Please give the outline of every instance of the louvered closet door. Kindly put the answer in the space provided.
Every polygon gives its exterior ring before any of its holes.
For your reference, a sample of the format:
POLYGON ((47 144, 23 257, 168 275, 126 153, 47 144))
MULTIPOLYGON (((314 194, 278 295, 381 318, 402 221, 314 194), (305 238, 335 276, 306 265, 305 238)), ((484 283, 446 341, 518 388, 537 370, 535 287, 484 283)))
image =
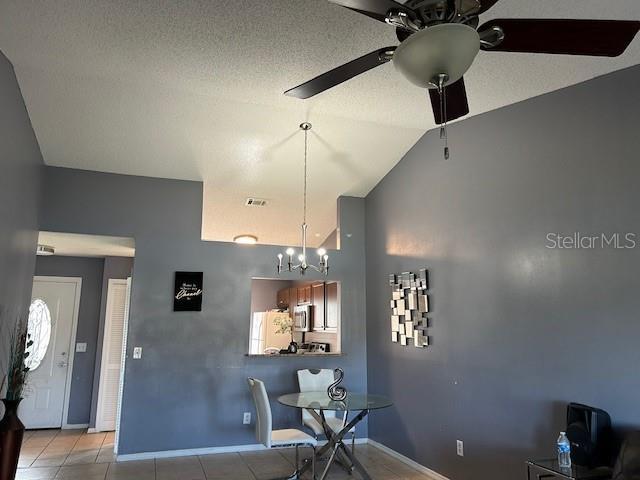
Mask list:
POLYGON ((127 308, 127 281, 111 279, 108 282, 108 289, 103 344, 96 424, 96 431, 115 431, 116 425, 122 356, 122 350, 127 308))
POLYGON ((118 398, 115 436, 114 453, 118 453, 119 438, 120 432, 123 390, 124 384, 124 373, 126 366, 126 355, 128 332, 130 305, 132 279, 130 276, 126 281, 126 296, 125 305, 124 326, 121 353, 121 363, 119 383, 118 394, 118 398))

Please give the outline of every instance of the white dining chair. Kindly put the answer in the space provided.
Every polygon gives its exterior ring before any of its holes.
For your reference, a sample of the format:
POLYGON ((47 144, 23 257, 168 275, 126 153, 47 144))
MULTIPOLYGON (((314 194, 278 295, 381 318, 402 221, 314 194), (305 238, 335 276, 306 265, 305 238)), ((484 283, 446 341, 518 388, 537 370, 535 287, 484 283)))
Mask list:
POLYGON ((296 429, 285 429, 273 430, 272 425, 272 416, 270 404, 264 383, 260 380, 249 377, 248 382, 253 398, 256 410, 256 439, 267 448, 279 448, 295 446, 295 472, 290 478, 298 478, 294 476, 299 471, 299 447, 302 445, 311 447, 313 451, 312 458, 312 479, 315 480, 315 464, 317 440, 303 431, 296 429))
MULTIPOLYGON (((334 371, 330 369, 323 369, 315 370, 306 369, 297 371, 299 387, 300 392, 326 392, 328 388, 335 380, 334 371)), ((341 431, 347 423, 347 418, 348 412, 345 411, 342 418, 338 417, 335 411, 325 411, 324 414, 327 423, 332 430, 337 433, 341 431)), ((309 412, 303 409, 302 412, 302 423, 313 431, 316 438, 324 433, 322 426, 309 412)), ((351 451, 355 452, 355 425, 349 432, 351 435, 351 451)))

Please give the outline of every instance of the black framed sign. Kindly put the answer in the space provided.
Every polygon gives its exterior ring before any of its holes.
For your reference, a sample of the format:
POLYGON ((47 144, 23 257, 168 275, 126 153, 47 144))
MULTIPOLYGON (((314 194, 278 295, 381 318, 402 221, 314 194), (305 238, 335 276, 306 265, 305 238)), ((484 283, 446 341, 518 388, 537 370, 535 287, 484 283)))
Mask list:
POLYGON ((174 305, 174 311, 202 311, 203 284, 203 272, 175 272, 174 305))

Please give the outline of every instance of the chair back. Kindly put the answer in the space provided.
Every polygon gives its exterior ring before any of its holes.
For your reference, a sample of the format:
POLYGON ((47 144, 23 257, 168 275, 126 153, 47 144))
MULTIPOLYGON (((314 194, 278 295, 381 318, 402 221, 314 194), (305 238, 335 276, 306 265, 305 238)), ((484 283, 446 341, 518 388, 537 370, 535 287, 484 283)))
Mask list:
POLYGON ((640 431, 635 431, 628 434, 625 439, 614 467, 612 478, 614 480, 636 480, 640 479, 640 431))
MULTIPOLYGON (((323 369, 315 370, 305 369, 303 370, 298 370, 297 373, 300 392, 327 392, 328 387, 335 381, 334 371, 331 369, 323 369)), ((311 414, 306 410, 302 408, 302 417, 303 421, 313 418, 311 414)), ((336 412, 334 411, 325 411, 325 417, 336 417, 336 412)))
POLYGON ((272 418, 270 404, 264 383, 260 380, 249 377, 247 380, 252 394, 256 410, 256 439, 267 448, 271 448, 272 418))

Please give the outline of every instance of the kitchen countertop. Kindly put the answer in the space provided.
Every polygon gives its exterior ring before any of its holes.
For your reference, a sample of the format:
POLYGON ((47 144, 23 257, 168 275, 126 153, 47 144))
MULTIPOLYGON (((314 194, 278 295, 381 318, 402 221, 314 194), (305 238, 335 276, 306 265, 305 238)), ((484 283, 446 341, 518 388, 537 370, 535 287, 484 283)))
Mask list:
POLYGON ((313 356, 343 356, 347 354, 343 353, 332 352, 326 353, 318 353, 312 352, 314 353, 307 353, 285 354, 245 354, 245 356, 254 357, 292 357, 313 356))

